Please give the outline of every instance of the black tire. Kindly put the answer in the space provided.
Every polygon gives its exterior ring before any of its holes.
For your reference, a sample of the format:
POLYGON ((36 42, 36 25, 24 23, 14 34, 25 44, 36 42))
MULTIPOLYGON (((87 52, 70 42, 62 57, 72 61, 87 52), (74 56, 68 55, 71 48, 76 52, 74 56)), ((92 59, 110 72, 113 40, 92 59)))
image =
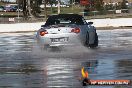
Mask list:
POLYGON ((98 47, 98 36, 96 32, 95 34, 95 38, 94 43, 89 45, 90 48, 94 48, 98 47))
POLYGON ((96 32, 95 37, 95 45, 97 48, 99 41, 98 40, 98 36, 96 32))
POLYGON ((84 44, 84 46, 89 47, 89 34, 87 32, 86 36, 86 40, 84 44))

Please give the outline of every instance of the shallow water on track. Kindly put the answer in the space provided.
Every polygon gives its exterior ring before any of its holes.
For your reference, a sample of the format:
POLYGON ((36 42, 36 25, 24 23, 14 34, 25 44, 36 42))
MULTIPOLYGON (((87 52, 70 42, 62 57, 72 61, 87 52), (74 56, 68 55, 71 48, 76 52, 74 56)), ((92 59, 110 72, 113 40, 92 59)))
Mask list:
MULTIPOLYGON (((90 79, 128 79, 132 80, 132 46, 132 31, 123 29, 117 30, 99 30, 97 31, 99 36, 99 47, 96 49, 91 49, 81 46, 76 46, 72 47, 64 48, 60 50, 56 49, 52 51, 53 50, 45 51, 41 49, 40 49, 36 42, 34 32, 24 33, 1 33, 0 36, 0 88, 64 88, 83 88, 80 81, 79 80, 81 76, 81 68, 84 67, 88 70, 90 79)), ((131 88, 131 84, 126 86, 88 86, 85 88, 131 88)))

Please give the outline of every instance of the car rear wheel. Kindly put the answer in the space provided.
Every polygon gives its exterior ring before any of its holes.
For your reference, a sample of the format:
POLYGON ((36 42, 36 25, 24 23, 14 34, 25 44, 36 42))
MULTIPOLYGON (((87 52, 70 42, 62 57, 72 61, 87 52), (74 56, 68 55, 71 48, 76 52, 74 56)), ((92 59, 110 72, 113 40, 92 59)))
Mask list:
POLYGON ((84 45, 84 46, 89 47, 89 34, 87 32, 86 37, 86 39, 84 45))
POLYGON ((98 45, 98 36, 96 32, 95 34, 95 38, 94 43, 89 45, 90 48, 96 48, 98 45))

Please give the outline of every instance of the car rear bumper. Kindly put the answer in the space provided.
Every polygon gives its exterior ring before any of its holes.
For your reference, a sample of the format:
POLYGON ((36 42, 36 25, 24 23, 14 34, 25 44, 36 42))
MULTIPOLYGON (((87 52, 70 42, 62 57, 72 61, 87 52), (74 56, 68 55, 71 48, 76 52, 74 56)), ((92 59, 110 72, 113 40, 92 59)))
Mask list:
POLYGON ((49 47, 53 47, 66 46, 72 46, 76 44, 65 44, 59 43, 61 44, 50 44, 49 47))
POLYGON ((68 33, 66 34, 48 34, 44 36, 39 36, 39 41, 40 39, 41 44, 51 46, 51 47, 58 46, 66 46, 79 45, 81 44, 80 37, 80 35, 78 34, 72 33, 68 33), (54 41, 57 40, 59 41, 54 41))

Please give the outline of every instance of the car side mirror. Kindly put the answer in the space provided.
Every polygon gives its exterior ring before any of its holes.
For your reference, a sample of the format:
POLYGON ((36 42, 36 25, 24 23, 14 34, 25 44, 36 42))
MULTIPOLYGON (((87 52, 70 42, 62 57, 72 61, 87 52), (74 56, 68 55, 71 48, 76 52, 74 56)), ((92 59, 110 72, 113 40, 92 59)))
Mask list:
POLYGON ((89 25, 92 25, 94 23, 92 22, 88 22, 89 25))

